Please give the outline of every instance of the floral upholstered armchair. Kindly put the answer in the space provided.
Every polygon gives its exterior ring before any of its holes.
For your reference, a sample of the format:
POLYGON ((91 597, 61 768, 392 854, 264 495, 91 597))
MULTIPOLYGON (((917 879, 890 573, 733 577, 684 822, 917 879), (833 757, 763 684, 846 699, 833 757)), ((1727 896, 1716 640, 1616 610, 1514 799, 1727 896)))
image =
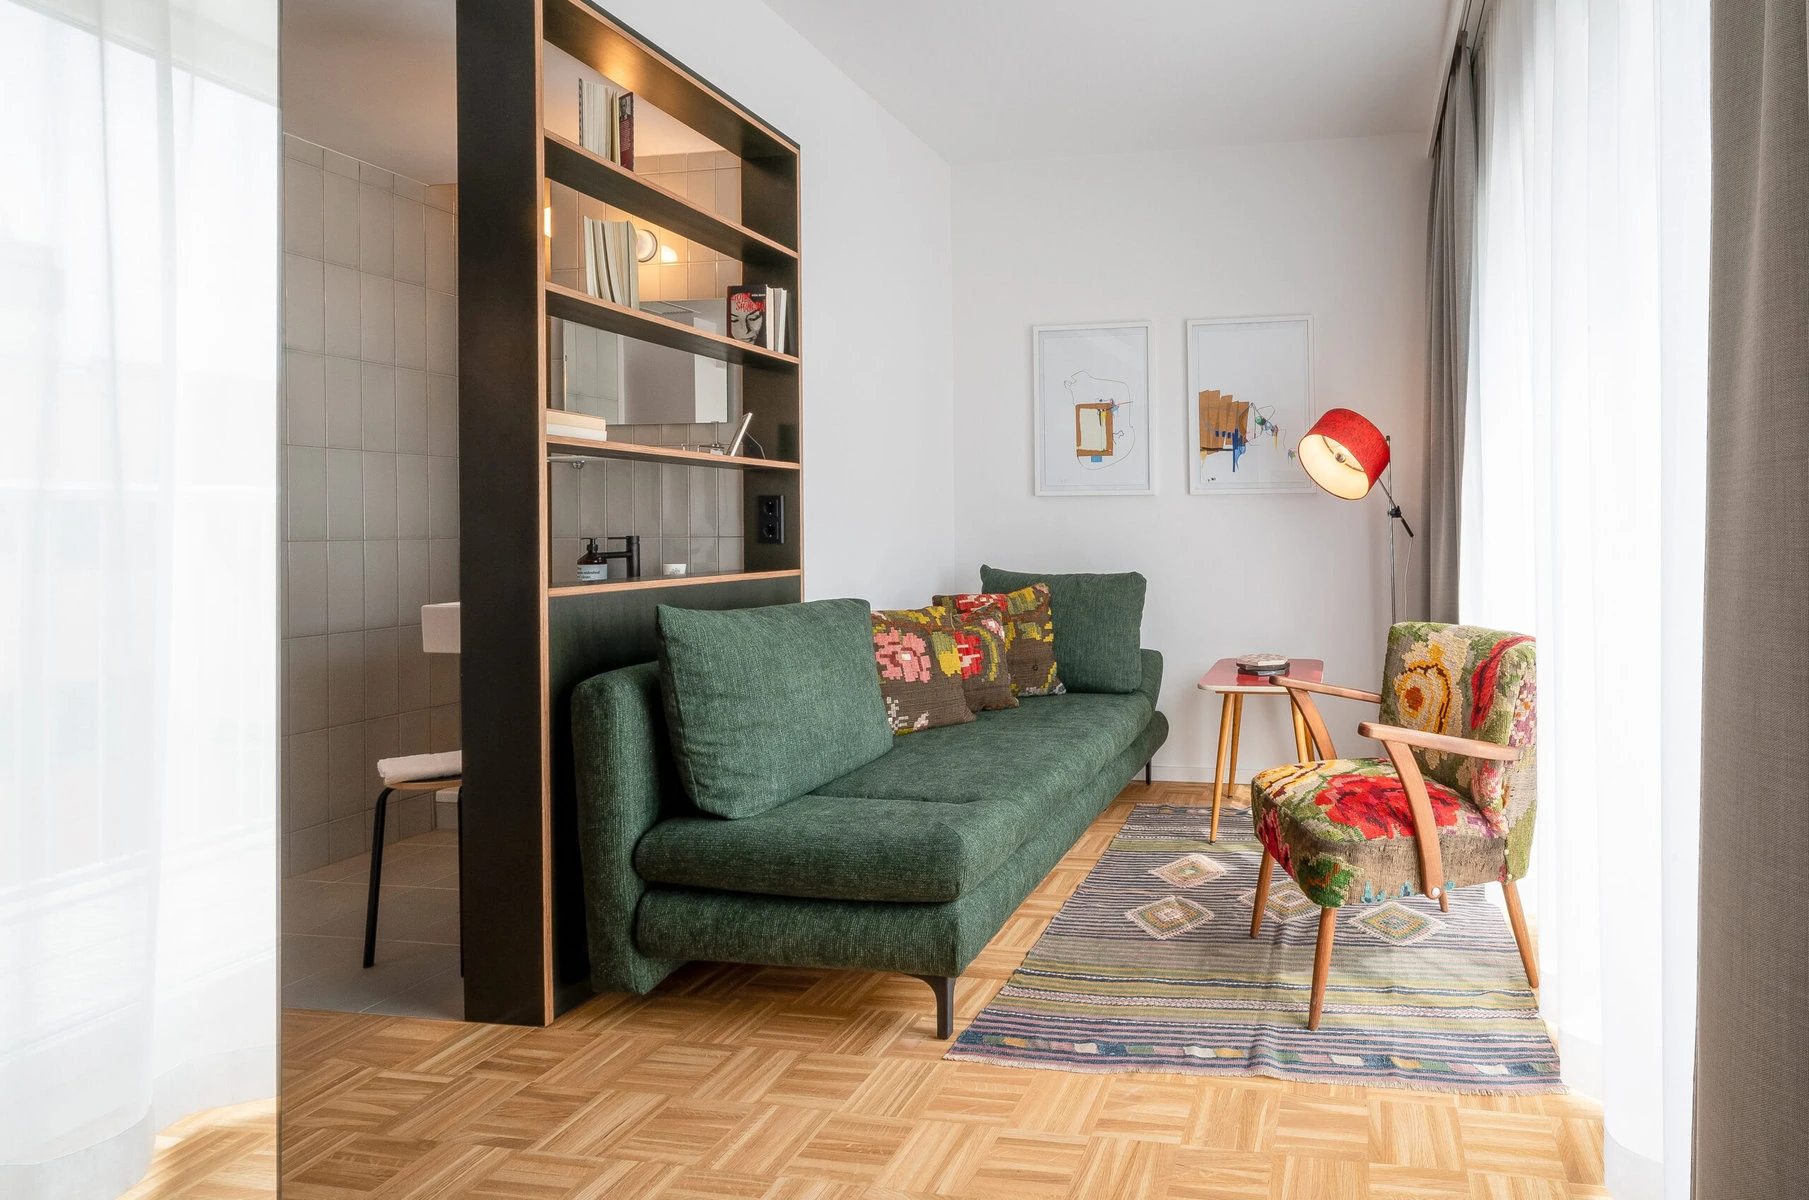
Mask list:
POLYGON ((1448 909, 1449 888, 1500 881, 1529 984, 1537 988, 1537 972, 1515 884, 1527 869, 1535 816, 1535 646, 1532 637, 1461 625, 1401 623, 1390 629, 1381 694, 1279 677, 1308 728, 1320 760, 1263 770, 1252 779, 1252 812, 1263 853, 1250 936, 1260 931, 1273 863, 1279 863, 1307 898, 1322 907, 1307 1026, 1318 1028, 1338 907, 1421 893, 1448 909), (1339 758, 1314 701, 1314 693, 1380 703, 1380 721, 1359 724, 1358 733, 1383 742, 1389 758, 1339 758))

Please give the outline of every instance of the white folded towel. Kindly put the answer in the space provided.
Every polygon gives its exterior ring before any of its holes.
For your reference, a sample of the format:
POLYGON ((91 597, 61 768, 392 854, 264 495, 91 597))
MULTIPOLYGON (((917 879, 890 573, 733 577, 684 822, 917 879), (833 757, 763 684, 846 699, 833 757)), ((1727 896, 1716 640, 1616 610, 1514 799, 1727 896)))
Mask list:
POLYGON ((462 751, 415 755, 379 760, 377 768, 385 784, 391 786, 402 783, 428 780, 458 778, 462 772, 462 751))

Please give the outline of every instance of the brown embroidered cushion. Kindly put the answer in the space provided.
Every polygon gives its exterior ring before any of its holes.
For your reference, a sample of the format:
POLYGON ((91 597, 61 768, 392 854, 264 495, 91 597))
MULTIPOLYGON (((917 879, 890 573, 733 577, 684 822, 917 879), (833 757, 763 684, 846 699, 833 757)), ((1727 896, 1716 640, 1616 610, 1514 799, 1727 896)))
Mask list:
POLYGON ((969 622, 950 608, 932 606, 921 609, 880 611, 874 614, 875 621, 921 630, 944 671, 960 677, 967 707, 971 712, 1017 707, 1006 657, 1006 639, 1003 624, 996 618, 982 617, 969 622))
POLYGON ((1067 690, 1059 677, 1053 624, 1050 612, 1050 594, 1046 583, 1037 583, 1010 593, 976 593, 935 597, 935 604, 954 610, 967 620, 993 620, 1001 626, 1005 636, 1006 657, 1014 694, 1021 696, 1061 695, 1067 690))
POLYGON ((896 736, 924 729, 970 722, 975 719, 967 703, 958 664, 937 653, 932 643, 938 631, 926 625, 891 622, 875 612, 872 619, 874 654, 888 721, 896 736))

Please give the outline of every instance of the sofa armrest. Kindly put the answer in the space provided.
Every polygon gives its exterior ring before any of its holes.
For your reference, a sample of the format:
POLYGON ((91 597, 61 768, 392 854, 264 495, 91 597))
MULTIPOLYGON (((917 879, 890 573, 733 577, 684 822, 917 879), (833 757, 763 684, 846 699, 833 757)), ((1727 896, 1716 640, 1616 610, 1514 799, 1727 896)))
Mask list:
POLYGON ((642 955, 634 944, 636 909, 647 887, 633 868, 633 853, 642 836, 667 814, 668 799, 680 789, 667 741, 658 670, 652 663, 607 672, 580 683, 572 693, 572 738, 577 796, 577 832, 581 859, 592 985, 599 991, 647 992, 681 963, 642 955))
POLYGON ((1142 678, 1137 691, 1148 699, 1153 710, 1157 707, 1163 674, 1163 658, 1160 652, 1149 648, 1140 649, 1142 669, 1142 678))

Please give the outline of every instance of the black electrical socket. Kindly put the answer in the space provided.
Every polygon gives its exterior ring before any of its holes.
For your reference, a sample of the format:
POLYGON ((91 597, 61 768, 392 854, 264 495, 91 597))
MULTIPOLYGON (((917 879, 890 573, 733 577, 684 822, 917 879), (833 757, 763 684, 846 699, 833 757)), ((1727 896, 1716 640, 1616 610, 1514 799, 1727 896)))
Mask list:
POLYGON ((783 544, 785 540, 785 530, 783 496, 777 494, 757 495, 757 542, 767 544, 783 544))

